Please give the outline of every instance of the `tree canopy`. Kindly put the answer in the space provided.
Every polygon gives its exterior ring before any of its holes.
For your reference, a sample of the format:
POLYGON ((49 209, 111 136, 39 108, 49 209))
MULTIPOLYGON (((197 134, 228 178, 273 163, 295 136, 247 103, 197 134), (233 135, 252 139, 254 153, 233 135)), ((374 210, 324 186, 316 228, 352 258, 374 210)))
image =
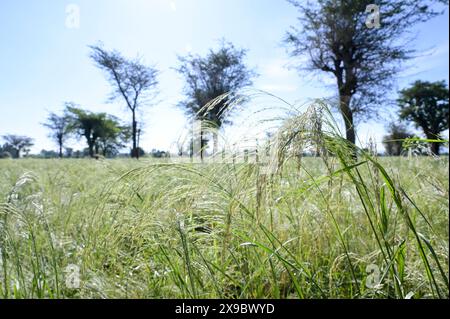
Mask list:
POLYGON ((70 120, 69 130, 78 136, 86 138, 86 140, 90 156, 93 157, 97 154, 101 154, 105 156, 109 154, 115 154, 121 148, 123 148, 130 137, 130 129, 128 126, 122 125, 116 117, 103 113, 95 113, 86 111, 71 104, 67 105, 67 113, 70 120))
POLYGON ((90 46, 91 50, 91 57, 97 66, 106 73, 109 82, 113 89, 110 98, 111 100, 122 99, 125 101, 127 107, 132 113, 132 157, 139 158, 138 143, 138 133, 137 110, 146 104, 148 104, 150 99, 155 98, 157 93, 156 88, 158 84, 157 78, 158 72, 156 68, 144 65, 140 58, 132 59, 128 59, 124 57, 117 51, 108 51, 100 46, 90 46))
POLYGON ((63 156, 63 145, 67 138, 69 134, 69 126, 70 122, 69 118, 65 115, 60 116, 52 112, 49 115, 46 122, 42 124, 50 130, 49 137, 53 139, 57 144, 59 148, 59 157, 62 158, 63 156))
POLYGON ((185 57, 179 57, 180 67, 176 70, 185 78, 185 85, 184 92, 187 99, 180 104, 188 114, 198 119, 210 121, 214 123, 219 127, 226 121, 227 101, 240 89, 252 84, 252 78, 257 74, 245 65, 246 50, 242 49, 238 49, 231 43, 224 41, 218 51, 210 50, 208 54, 204 57, 190 54, 185 57), (210 101, 223 96, 219 101, 209 108, 204 108, 210 101))
POLYGON ((388 134, 383 137, 383 144, 385 148, 387 155, 398 156, 402 154, 404 150, 404 140, 413 137, 413 133, 409 132, 406 126, 400 123, 391 122, 388 127, 388 134))
POLYGON ((292 27, 286 36, 285 41, 294 57, 307 57, 307 62, 298 66, 302 70, 317 71, 329 74, 335 79, 339 98, 338 108, 343 117, 346 128, 346 139, 355 144, 355 123, 359 120, 364 120, 378 114, 395 77, 401 69, 402 63, 414 56, 414 51, 409 44, 409 32, 415 24, 426 21, 440 13, 430 5, 434 2, 447 2, 438 0, 434 1, 418 0, 332 0, 303 1, 289 0, 300 12, 300 28, 292 27), (372 22, 379 17, 379 25, 372 22))
MULTIPOLYGON (((445 81, 432 82, 424 81, 416 81, 410 87, 400 91, 400 96, 398 100, 398 104, 400 108, 400 119, 407 120, 413 122, 417 128, 421 128, 427 139, 433 140, 440 139, 442 131, 449 129, 449 89, 445 81)), ((430 144, 432 152, 438 156, 441 143, 434 142, 430 144)))
MULTIPOLYGON (((185 57, 179 57, 180 65, 176 70, 185 78, 185 84, 184 91, 186 99, 179 104, 191 118, 202 121, 202 125, 212 125, 215 129, 219 129, 223 124, 229 122, 230 108, 230 101, 234 99, 238 93, 238 90, 243 88, 252 84, 252 80, 257 74, 245 65, 246 50, 237 48, 231 43, 223 41, 219 50, 210 50, 208 54, 204 57, 190 54, 185 57)), ((203 158, 203 149, 206 142, 203 135, 203 128, 201 128, 200 136, 201 146, 201 155, 203 158)), ((215 133, 214 138, 214 149, 217 150, 217 136, 215 133)))
POLYGON ((6 142, 6 145, 4 145, 5 150, 6 149, 12 150, 14 154, 11 154, 13 158, 19 158, 21 157, 21 153, 22 151, 29 152, 30 146, 31 148, 34 144, 33 139, 29 137, 17 135, 10 134, 8 135, 4 135, 3 138, 6 142))

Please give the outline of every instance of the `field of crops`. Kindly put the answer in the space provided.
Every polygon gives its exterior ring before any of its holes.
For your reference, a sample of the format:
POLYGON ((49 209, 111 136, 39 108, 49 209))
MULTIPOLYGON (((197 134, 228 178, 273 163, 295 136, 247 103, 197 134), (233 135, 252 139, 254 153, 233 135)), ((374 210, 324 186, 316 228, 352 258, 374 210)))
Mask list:
POLYGON ((264 175, 258 165, 245 163, 181 164, 145 159, 140 161, 71 159, 57 160, 0 160, 0 298, 339 298, 448 298, 449 212, 448 157, 373 158, 368 155, 360 158, 358 164, 348 165, 332 156, 326 161, 309 156, 298 163, 288 160, 277 173, 264 175))

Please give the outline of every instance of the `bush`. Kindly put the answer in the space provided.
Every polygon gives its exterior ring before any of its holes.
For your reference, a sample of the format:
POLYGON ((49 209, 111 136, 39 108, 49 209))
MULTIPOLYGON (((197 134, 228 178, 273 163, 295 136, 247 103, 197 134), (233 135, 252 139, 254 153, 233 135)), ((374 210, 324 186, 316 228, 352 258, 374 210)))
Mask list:
POLYGON ((2 152, 0 154, 0 159, 12 159, 12 154, 10 152, 6 151, 2 152))

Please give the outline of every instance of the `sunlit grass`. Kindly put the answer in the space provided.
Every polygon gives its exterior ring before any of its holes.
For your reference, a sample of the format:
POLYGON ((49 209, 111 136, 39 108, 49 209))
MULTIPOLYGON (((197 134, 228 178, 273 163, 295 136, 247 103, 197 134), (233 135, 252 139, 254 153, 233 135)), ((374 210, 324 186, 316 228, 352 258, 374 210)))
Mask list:
POLYGON ((0 160, 0 221, 0 293, 3 298, 215 298, 399 298, 412 297, 417 298, 448 297, 448 158, 378 158, 374 164, 361 157, 359 165, 345 170, 338 157, 331 157, 327 165, 319 158, 303 158, 300 169, 293 159, 283 164, 282 171, 258 183, 261 178, 259 168, 253 164, 174 164, 145 160, 138 163, 130 160, 93 161, 89 160, 0 160), (67 288, 65 268, 70 264, 80 266, 80 289, 67 288), (367 288, 367 266, 372 264, 380 268, 379 286, 367 288), (390 179, 385 179, 377 165, 381 165, 390 179))

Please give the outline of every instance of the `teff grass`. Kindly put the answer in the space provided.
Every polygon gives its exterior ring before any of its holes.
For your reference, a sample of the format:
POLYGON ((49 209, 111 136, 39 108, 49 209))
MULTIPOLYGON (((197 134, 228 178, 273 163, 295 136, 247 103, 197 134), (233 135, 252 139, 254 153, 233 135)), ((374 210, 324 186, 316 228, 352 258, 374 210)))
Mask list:
MULTIPOLYGON (((402 212, 396 210, 384 184, 379 207, 367 212, 373 220, 371 225, 355 187, 355 183, 366 193, 360 182, 369 178, 369 163, 359 166, 361 180, 353 180, 343 173, 330 176, 319 158, 303 158, 301 172, 293 161, 285 165, 282 178, 272 182, 270 190, 265 193, 260 216, 256 216, 256 175, 250 166, 200 168, 193 164, 172 165, 153 163, 132 163, 125 160, 109 161, 104 166, 94 161, 50 161, 30 160, 2 162, 2 233, 1 292, 4 298, 38 297, 45 298, 127 297, 131 298, 234 297, 317 298, 404 297, 411 292, 417 297, 444 297, 448 294, 447 277, 448 243, 448 182, 446 175, 448 160, 427 158, 399 159, 384 158, 379 160, 393 173, 396 186, 400 184, 422 214, 399 193, 417 233, 422 239, 423 252, 418 249, 417 241, 402 212), (72 264, 80 266, 81 284, 79 289, 68 289, 65 284, 65 266, 72 264), (381 270, 380 287, 366 288, 366 266, 376 264, 381 270), (118 179, 129 170, 129 165, 139 165, 139 170, 118 179), (25 171, 33 171, 35 178, 26 179, 25 171), (198 227, 210 227, 210 232, 197 231, 198 227), (411 180, 416 173, 428 178, 411 180), (82 168, 92 173, 81 175, 77 171, 82 168), (429 270, 424 269, 424 257, 428 260, 429 270), (4 201, 11 195, 16 196, 12 202, 4 201), (35 204, 41 203, 42 211, 37 210, 35 204), (375 237, 374 232, 378 233, 380 244, 375 237)), ((369 188, 366 195, 376 202, 377 189, 369 188)))

